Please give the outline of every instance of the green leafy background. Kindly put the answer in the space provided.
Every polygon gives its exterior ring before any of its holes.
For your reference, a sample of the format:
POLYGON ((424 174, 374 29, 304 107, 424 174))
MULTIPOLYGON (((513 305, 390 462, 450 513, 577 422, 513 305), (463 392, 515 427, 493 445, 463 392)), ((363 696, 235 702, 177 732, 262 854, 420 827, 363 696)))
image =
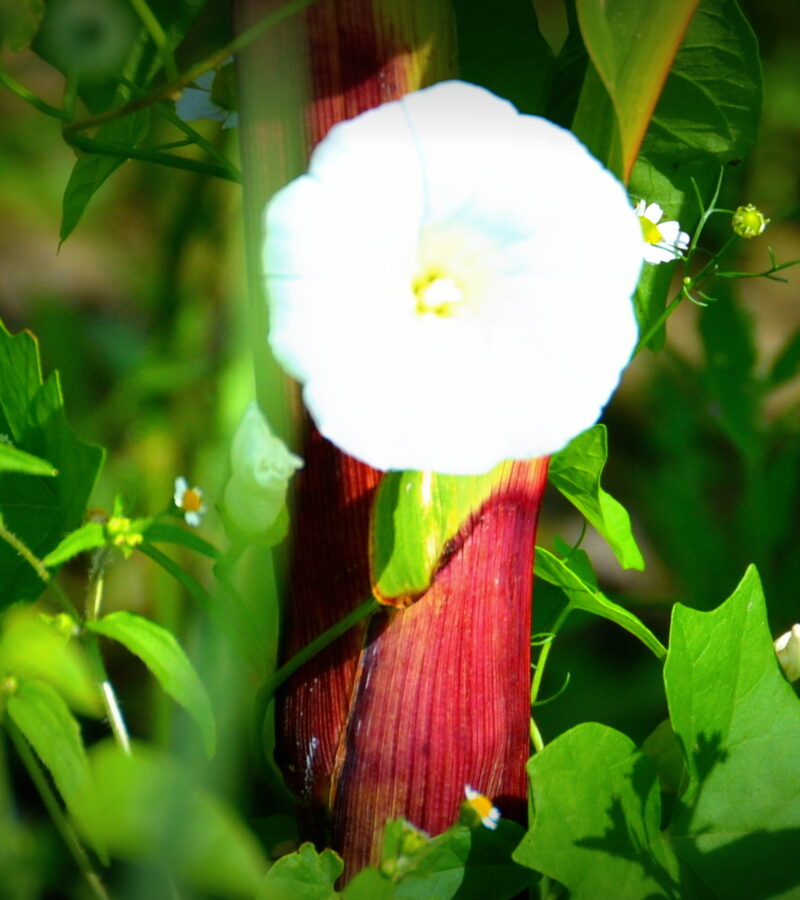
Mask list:
MULTIPOLYGON (((631 896, 793 896, 792 874, 782 863, 798 844, 796 806, 782 799, 798 790, 796 698, 775 665, 769 639, 799 619, 800 556, 795 549, 800 505, 800 330, 795 273, 787 286, 761 281, 713 285, 717 302, 703 310, 684 303, 663 333, 633 362, 604 417, 605 428, 582 435, 582 453, 555 457, 540 524, 534 629, 545 635, 569 601, 574 607, 552 648, 539 699, 560 696, 533 711, 547 747, 531 764, 536 818, 512 865, 506 860, 523 835, 509 822, 495 835, 458 826, 439 843, 403 857, 401 878, 370 869, 351 884, 345 898, 462 896, 491 884, 497 896, 513 896, 541 871, 580 898, 625 886, 631 896), (488 873, 482 852, 505 861, 488 873)), ((203 486, 212 505, 226 481, 226 442, 251 395, 238 188, 229 182, 65 147, 58 125, 0 89, 3 136, 0 146, 0 316, 8 329, 0 337, 0 443, 0 512, 8 527, 50 560, 71 597, 84 595, 87 559, 60 542, 82 523, 87 504, 111 510, 118 494, 133 517, 167 509, 177 474, 203 486), (58 472, 31 474, 31 454, 58 472)), ((170 865, 184 890, 203 896, 281 896, 335 898, 336 857, 296 848, 291 804, 248 754, 249 651, 234 651, 199 606, 224 531, 212 510, 192 548, 161 522, 150 536, 195 579, 190 598, 164 569, 141 553, 108 567, 106 592, 128 610, 178 635, 182 656, 164 650, 175 670, 159 680, 155 646, 137 655, 116 637, 102 646, 130 728, 156 749, 132 767, 107 745, 92 663, 81 642, 61 640, 42 622, 4 618, 0 660, 20 685, 3 707, 43 763, 90 845, 115 860, 115 888, 157 896, 170 865), (185 777, 184 805, 160 802, 185 777), (121 811, 116 829, 97 825, 110 810, 121 811), (214 867, 197 847, 222 846, 214 867), (69 754, 47 753, 56 733, 69 754), (187 658, 203 686, 204 695, 182 663, 187 658), (217 754, 207 760, 213 731, 216 722, 217 754), (294 849, 269 871, 270 859, 294 849), (83 756, 75 736, 94 749, 83 756)), ((754 201, 774 220, 764 237, 737 247, 729 265, 763 270, 771 243, 782 260, 799 257, 800 178, 797 163, 800 35, 795 1, 704 0, 664 91, 629 184, 632 194, 657 201, 690 232, 700 215, 691 178, 706 199, 723 168, 722 206, 754 201), (756 49, 762 53, 766 91, 762 100, 756 49)), ((599 103, 611 102, 585 51, 574 3, 457 0, 461 73, 568 127, 593 98, 582 86, 586 70, 599 103)), ((81 896, 80 878, 51 828, 9 740, 2 740, 0 798, 12 796, 26 815, 0 802, 0 882, 18 897, 81 896)), ((212 3, 151 3, 178 47, 179 65, 194 61, 229 36, 228 10, 212 3)), ((7 71, 58 105, 64 84, 56 69, 30 51, 12 54, 34 36, 39 5, 24 2, 24 15, 1 21, 7 71)), ((221 616, 244 634, 272 636, 261 657, 275 655, 271 573, 255 553, 243 561, 259 588, 246 610, 221 616)), ((0 598, 42 599, 43 584, 8 547, 0 546, 0 598)), ((93 137, 150 148, 175 138, 164 116, 134 118, 93 137)), ((644 328, 662 311, 676 266, 647 270, 636 304, 644 328)), ((137 29, 126 75, 143 88, 157 66, 152 45, 137 29)), ((128 97, 103 79, 82 89, 82 101, 94 112, 128 97)), ((197 127, 212 144, 236 156, 235 134, 202 122, 197 127)), ((603 239, 601 216, 576 212, 576 224, 589 239, 603 239)), ((727 216, 711 221, 703 242, 714 249, 728 239, 727 216)), ((88 553, 103 544, 94 528, 82 534, 88 553)))

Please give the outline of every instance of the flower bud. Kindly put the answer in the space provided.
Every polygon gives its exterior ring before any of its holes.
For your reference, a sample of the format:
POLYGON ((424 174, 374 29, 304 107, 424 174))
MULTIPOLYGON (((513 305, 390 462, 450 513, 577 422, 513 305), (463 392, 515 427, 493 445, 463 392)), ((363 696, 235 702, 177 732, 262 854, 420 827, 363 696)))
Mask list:
POLYGON ((254 400, 246 410, 234 435, 231 450, 231 476, 224 493, 225 511, 228 523, 250 540, 265 534, 275 523, 284 506, 289 477, 303 465, 303 460, 291 453, 282 440, 274 435, 254 400))
POLYGON ((732 219, 732 226, 735 233, 741 237, 749 239, 761 235, 770 221, 752 203, 747 205, 738 207, 735 212, 732 219))
POLYGON ((777 656, 787 678, 792 683, 800 678, 800 624, 794 624, 790 630, 775 640, 774 645, 777 656))

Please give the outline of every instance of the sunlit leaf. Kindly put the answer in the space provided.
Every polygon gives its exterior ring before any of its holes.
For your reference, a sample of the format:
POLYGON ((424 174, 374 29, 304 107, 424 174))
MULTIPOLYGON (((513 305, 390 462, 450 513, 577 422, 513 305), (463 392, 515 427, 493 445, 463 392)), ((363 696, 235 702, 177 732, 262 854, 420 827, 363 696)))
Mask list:
POLYGON ((35 680, 20 681, 16 691, 7 698, 7 713, 49 771, 58 790, 68 808, 73 814, 81 816, 84 830, 99 855, 105 859, 105 849, 102 831, 98 829, 96 799, 90 771, 78 724, 60 694, 47 683, 35 680))
POLYGON ((86 627, 92 631, 117 641, 141 659, 154 675, 163 689, 178 703, 184 707, 200 728, 207 756, 213 755, 216 741, 216 729, 212 707, 204 686, 186 654, 172 633, 167 629, 148 619, 128 611, 118 611, 109 614, 98 620, 87 622, 86 627))
POLYGON ((671 718, 684 752, 690 783, 667 834, 672 846, 685 864, 722 897, 755 896, 790 898, 797 890, 796 848, 800 845, 800 805, 786 800, 800 792, 800 701, 778 666, 768 626, 763 593, 757 571, 751 566, 732 596, 716 610, 701 613, 678 604, 674 609, 665 679, 671 718))
POLYGON ((389 472, 383 477, 375 497, 370 530, 370 560, 373 589, 377 597, 405 605, 423 593, 430 584, 447 544, 479 509, 503 476, 507 464, 502 464, 484 476, 453 476, 417 471, 389 472))
POLYGON ((528 764, 535 813, 532 826, 514 854, 514 859, 555 879, 568 887, 570 900, 595 900, 602 897, 647 900, 657 897, 679 897, 683 900, 700 900, 710 895, 699 891, 697 884, 680 880, 678 860, 660 834, 660 810, 659 784, 654 764, 624 735, 599 723, 583 723, 560 736, 531 758, 528 764))
POLYGON ((43 560, 44 566, 57 567, 80 553, 99 548, 106 544, 106 536, 103 526, 96 522, 89 522, 67 535, 43 560))
POLYGON ((91 747, 89 759, 99 801, 100 820, 110 853, 114 857, 158 866, 173 876, 178 882, 223 900, 252 900, 268 869, 258 842, 242 821, 222 802, 197 785, 196 773, 144 744, 133 743, 131 755, 126 755, 110 740, 91 747))
POLYGON ((666 656, 666 649, 652 632, 634 615, 609 599, 594 586, 586 581, 570 567, 567 561, 561 559, 543 547, 537 546, 535 557, 535 576, 559 587, 564 591, 573 607, 607 619, 619 625, 643 642, 657 657, 666 656))
POLYGON ((644 569, 644 562, 632 532, 629 515, 622 505, 600 487, 600 478, 608 456, 606 427, 599 423, 575 438, 565 448, 551 457, 549 469, 549 480, 586 518, 606 540, 623 568, 644 569))

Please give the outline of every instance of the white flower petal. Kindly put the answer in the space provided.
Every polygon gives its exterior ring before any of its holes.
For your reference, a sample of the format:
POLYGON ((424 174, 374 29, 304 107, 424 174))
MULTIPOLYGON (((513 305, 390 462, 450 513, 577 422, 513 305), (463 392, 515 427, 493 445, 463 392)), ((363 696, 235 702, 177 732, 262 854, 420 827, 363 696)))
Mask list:
POLYGON ((643 212, 644 217, 648 219, 655 224, 658 224, 663 215, 663 210, 658 203, 650 203, 646 208, 644 214, 643 212))
POLYGON ((175 104, 178 117, 184 121, 189 122, 201 119, 209 119, 219 121, 229 114, 212 102, 209 91, 192 88, 186 88, 175 104))
POLYGON ((641 227, 622 187, 571 134, 542 119, 518 114, 510 104, 473 85, 450 81, 410 95, 335 127, 313 154, 309 173, 280 192, 268 207, 265 258, 271 313, 270 342, 283 365, 304 383, 304 399, 320 431, 347 452, 377 468, 424 469, 457 474, 482 473, 504 459, 534 457, 554 452, 597 419, 636 343, 636 328, 631 301, 641 265, 641 227), (419 310, 414 281, 423 270, 447 279, 452 308, 441 314, 419 310), (585 239, 573 210, 589 206, 602 217, 605 240, 585 239))

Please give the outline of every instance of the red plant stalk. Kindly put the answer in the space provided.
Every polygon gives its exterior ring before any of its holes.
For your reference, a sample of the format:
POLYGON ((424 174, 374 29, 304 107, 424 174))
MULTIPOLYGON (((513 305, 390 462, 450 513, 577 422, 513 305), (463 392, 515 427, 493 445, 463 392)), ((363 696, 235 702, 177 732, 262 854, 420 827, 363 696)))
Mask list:
MULTIPOLYGON (((524 765, 529 755, 530 634, 533 551, 539 503, 546 479, 547 459, 506 464, 500 483, 449 547, 428 591, 408 609, 388 608, 350 631, 300 669, 279 694, 277 708, 278 757, 288 781, 301 798, 311 823, 331 825, 334 847, 344 855, 347 876, 377 860, 381 832, 387 819, 404 817, 432 834, 444 830, 456 819, 466 782, 493 798, 505 816, 523 820, 528 793, 524 765)), ((316 144, 336 122, 455 74, 454 30, 448 0, 322 0, 306 12, 290 37, 309 61, 306 119, 310 147, 316 144)), ((368 548, 370 506, 381 474, 341 453, 312 429, 304 446, 305 467, 298 480, 295 532, 282 655, 287 659, 371 595, 368 548)), ((245 24, 281 4, 240 0, 239 22, 245 24)), ((249 60, 269 59, 269 44, 284 55, 287 42, 277 29, 249 60)), ((261 90, 267 92, 275 81, 266 60, 261 90)), ((256 166, 264 163, 256 149, 250 155, 256 166)), ((246 149, 248 122, 244 118, 242 141, 246 149)))

